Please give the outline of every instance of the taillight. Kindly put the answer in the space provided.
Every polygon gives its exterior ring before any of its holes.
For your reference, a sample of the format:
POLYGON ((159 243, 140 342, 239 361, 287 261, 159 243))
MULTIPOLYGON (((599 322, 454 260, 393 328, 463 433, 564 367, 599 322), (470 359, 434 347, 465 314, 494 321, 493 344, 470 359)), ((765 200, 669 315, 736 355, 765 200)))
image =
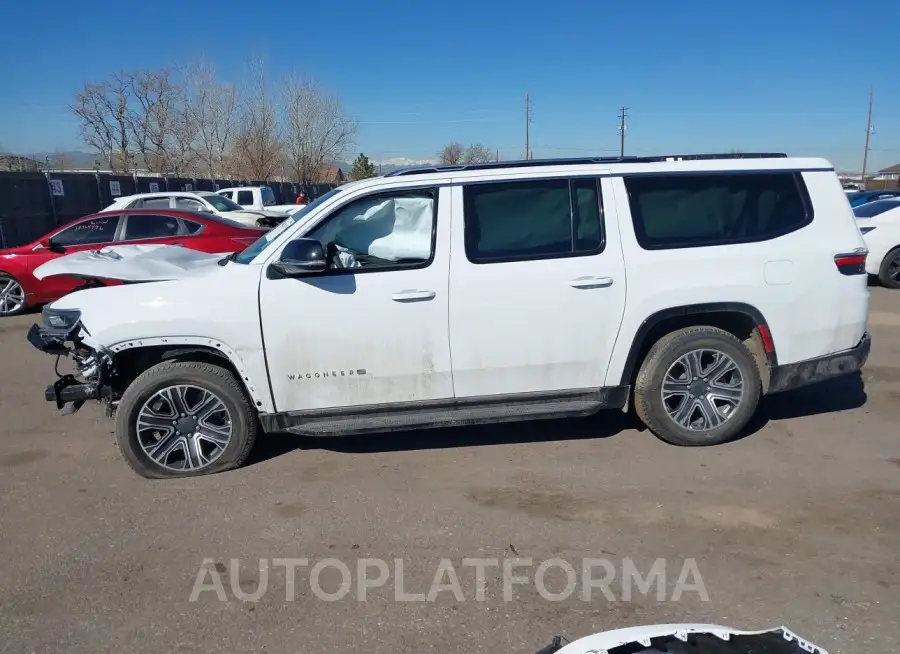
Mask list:
POLYGON ((842 275, 858 275, 865 274, 866 253, 860 253, 857 252, 853 253, 839 254, 834 256, 835 264, 842 275))

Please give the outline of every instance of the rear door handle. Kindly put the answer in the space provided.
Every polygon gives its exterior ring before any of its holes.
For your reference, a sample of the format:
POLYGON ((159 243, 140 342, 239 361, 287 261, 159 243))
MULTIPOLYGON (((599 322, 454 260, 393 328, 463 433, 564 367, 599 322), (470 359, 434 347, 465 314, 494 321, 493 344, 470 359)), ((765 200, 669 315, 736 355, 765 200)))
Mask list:
POLYGON ((575 288, 603 288, 611 286, 614 281, 612 277, 602 277, 586 276, 570 280, 569 285, 575 288))
POLYGON ((435 298, 436 294, 434 290, 403 290, 392 294, 392 300, 400 302, 426 301, 435 298))

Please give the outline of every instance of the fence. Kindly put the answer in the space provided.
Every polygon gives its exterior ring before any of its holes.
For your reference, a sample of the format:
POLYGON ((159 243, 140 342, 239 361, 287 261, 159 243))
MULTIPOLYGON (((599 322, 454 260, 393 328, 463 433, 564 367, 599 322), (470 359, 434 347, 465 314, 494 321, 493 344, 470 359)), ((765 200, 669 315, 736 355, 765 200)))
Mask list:
POLYGON ((173 191, 213 191, 232 186, 269 186, 273 191, 278 204, 291 204, 302 189, 312 200, 334 187, 329 184, 308 185, 274 182, 141 177, 135 176, 86 173, 66 173, 0 172, 0 247, 13 247, 31 242, 55 228, 80 217, 94 213, 111 204, 116 197, 138 193, 173 191))

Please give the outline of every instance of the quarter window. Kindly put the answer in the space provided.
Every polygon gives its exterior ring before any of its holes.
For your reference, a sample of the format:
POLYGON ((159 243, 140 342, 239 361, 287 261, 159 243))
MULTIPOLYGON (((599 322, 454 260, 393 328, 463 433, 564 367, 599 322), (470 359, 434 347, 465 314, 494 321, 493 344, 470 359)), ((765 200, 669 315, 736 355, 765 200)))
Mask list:
POLYGON ((247 205, 253 205, 254 203, 253 195, 252 191, 239 191, 237 194, 237 204, 244 206, 247 205))
POLYGON ((598 181, 595 177, 574 179, 535 180, 468 185, 464 189, 465 227, 466 252, 471 262, 481 263, 526 260, 589 254, 595 254, 603 249, 602 215, 598 181))
POLYGON ((793 172, 733 173, 656 175, 626 177, 625 181, 637 240, 643 249, 664 249, 709 246, 769 240, 803 228, 812 221, 812 209, 800 174, 793 172))

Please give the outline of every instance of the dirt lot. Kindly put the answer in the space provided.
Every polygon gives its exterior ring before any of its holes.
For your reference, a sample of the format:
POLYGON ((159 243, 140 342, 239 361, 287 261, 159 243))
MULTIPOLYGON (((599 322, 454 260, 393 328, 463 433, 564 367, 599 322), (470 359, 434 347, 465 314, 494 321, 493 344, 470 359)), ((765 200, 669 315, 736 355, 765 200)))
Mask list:
MULTIPOLYGON (((900 293, 872 289, 873 354, 863 375, 767 400, 756 432, 730 445, 700 450, 674 448, 633 429, 617 413, 584 420, 336 440, 271 437, 257 450, 252 465, 232 473, 188 481, 148 482, 131 473, 112 444, 111 425, 93 405, 67 418, 43 400, 43 387, 53 379, 52 360, 28 346, 24 335, 35 315, 0 323, 0 348, 4 351, 0 403, 0 650, 7 652, 205 651, 328 652, 340 651, 533 652, 559 632, 571 639, 614 627, 673 621, 716 622, 749 629, 785 625, 833 652, 900 652, 900 293), (563 601, 548 601, 533 582, 515 586, 512 601, 505 601, 499 568, 486 568, 486 601, 477 601, 474 567, 463 567, 462 558, 509 559, 534 563, 514 572, 533 580, 542 560, 561 558, 578 570, 576 591, 563 601), (343 561, 351 571, 351 592, 333 603, 317 598, 310 583, 311 567, 329 557, 343 561), (665 559, 667 584, 662 597, 635 589, 629 602, 621 577, 629 564, 646 577, 657 558, 665 559), (427 593, 442 559, 449 559, 460 581, 462 601, 446 590, 433 601, 396 601, 396 592, 427 593), (390 580, 358 602, 357 560, 374 557, 388 561, 390 580), (597 588, 586 602, 581 567, 583 558, 603 558, 615 574, 609 599, 597 588), (694 588, 672 601, 686 559, 694 559, 709 602, 694 588), (310 568, 297 570, 294 593, 271 558, 306 557, 310 568), (210 588, 221 578, 227 602, 208 589, 189 601, 204 559, 212 559, 213 571, 202 575, 210 588), (232 587, 251 593, 263 579, 269 583, 258 602, 238 601, 232 587), (402 559, 403 583, 398 583, 396 559, 402 559)), ((337 592, 341 576, 333 566, 318 577, 324 592, 337 592)), ((547 591, 560 593, 566 580, 558 567, 546 576, 547 591)))

